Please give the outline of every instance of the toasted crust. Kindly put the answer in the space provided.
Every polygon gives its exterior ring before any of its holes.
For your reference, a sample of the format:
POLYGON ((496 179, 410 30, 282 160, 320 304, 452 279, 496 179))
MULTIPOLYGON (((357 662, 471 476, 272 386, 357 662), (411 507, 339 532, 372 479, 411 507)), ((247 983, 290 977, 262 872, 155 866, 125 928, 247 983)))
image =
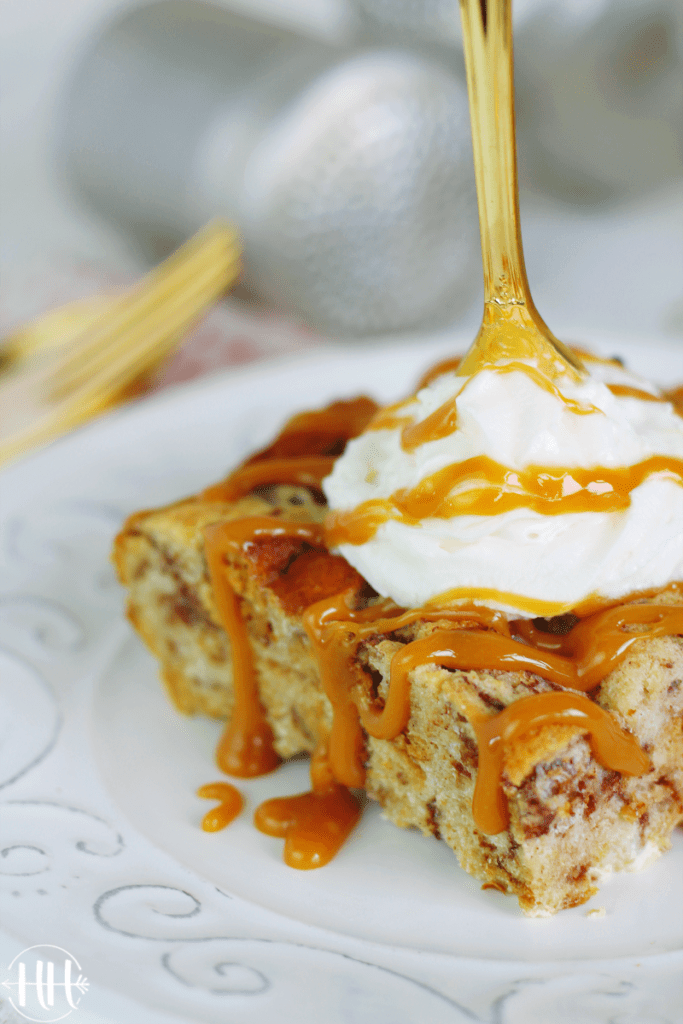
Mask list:
MULTIPOLYGON (((367 793, 381 804, 387 817, 402 827, 416 827, 449 843, 464 869, 487 885, 515 894, 527 915, 547 915, 588 900, 602 874, 635 867, 670 846, 670 832, 683 817, 683 637, 639 639, 630 649, 628 657, 601 684, 594 698, 634 735, 650 756, 652 772, 634 779, 603 768, 593 757, 587 740, 578 727, 548 726, 514 749, 504 762, 503 787, 510 810, 510 826, 498 835, 485 835, 473 823, 472 799, 479 759, 473 722, 527 695, 558 687, 529 673, 456 671, 422 665, 411 672, 411 714, 406 731, 391 741, 367 738, 367 793)), ((114 560, 122 583, 128 588, 128 616, 160 663, 162 677, 179 711, 228 718, 232 711, 231 647, 218 618, 205 560, 203 530, 209 524, 254 515, 277 514, 294 521, 322 520, 324 511, 303 488, 281 486, 229 503, 194 499, 130 517, 116 542, 114 560)), ((255 659, 260 695, 281 757, 310 752, 331 727, 331 711, 300 615, 309 595, 296 590, 297 562, 312 556, 305 544, 291 544, 287 549, 255 550, 232 558, 228 565, 229 580, 239 597, 255 659)), ((437 623, 418 623, 391 636, 366 639, 357 653, 365 672, 366 700, 386 693, 391 657, 402 645, 439 627, 437 623)), ((660 600, 681 603, 681 597, 665 595, 660 600)))

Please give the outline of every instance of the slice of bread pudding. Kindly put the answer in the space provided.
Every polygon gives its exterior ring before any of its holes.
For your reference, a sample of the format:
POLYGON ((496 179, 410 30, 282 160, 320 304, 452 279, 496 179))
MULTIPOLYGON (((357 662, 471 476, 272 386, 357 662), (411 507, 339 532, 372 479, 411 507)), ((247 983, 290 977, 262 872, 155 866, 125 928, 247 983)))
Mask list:
MULTIPOLYGON (((117 538, 114 559, 122 583, 128 588, 128 617, 159 662, 168 693, 181 712, 230 719, 235 705, 232 652, 215 576, 222 571, 243 627, 258 696, 277 754, 284 759, 328 745, 335 720, 351 707, 359 725, 353 743, 360 767, 338 771, 339 782, 364 786, 392 821, 442 839, 454 850, 462 867, 486 885, 516 895, 525 914, 540 916, 582 903, 596 891, 597 881, 609 871, 638 868, 670 845, 670 834, 683 815, 683 597, 676 586, 622 607, 649 610, 618 623, 623 650, 612 657, 609 673, 582 693, 543 667, 543 651, 560 650, 585 623, 572 616, 529 623, 510 641, 536 657, 518 669, 481 667, 478 640, 511 635, 502 617, 466 608, 407 612, 381 600, 352 567, 325 549, 321 525, 327 511, 316 483, 282 483, 266 469, 235 488, 218 487, 168 507, 132 515, 117 538), (495 724, 518 709, 541 707, 543 700, 580 707, 575 721, 559 715, 527 719, 521 741, 501 744, 497 766, 488 783, 488 813, 482 771, 495 724), (393 727, 374 728, 400 687, 395 667, 401 663, 406 702, 393 727), (461 632, 474 652, 471 669, 448 657, 461 632), (211 531, 226 530, 234 541, 210 556, 211 531), (244 522, 280 524, 278 528, 233 532, 244 522), (603 755, 607 741, 625 749, 611 758, 603 755), (593 733, 584 708, 597 719, 593 733), (332 615, 336 600, 347 611, 332 615)), ((311 434, 284 453, 275 445, 246 464, 310 456, 311 434)), ((336 455, 344 440, 328 437, 313 454, 336 455)))

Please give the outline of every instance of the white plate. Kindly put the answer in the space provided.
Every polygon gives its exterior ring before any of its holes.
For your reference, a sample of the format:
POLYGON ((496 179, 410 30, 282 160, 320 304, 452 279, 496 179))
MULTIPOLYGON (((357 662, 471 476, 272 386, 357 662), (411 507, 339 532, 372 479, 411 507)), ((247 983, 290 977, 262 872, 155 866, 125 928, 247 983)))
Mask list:
MULTIPOLYGON (((642 874, 615 877, 590 903, 549 920, 526 921, 512 899, 482 889, 460 869, 446 845, 392 827, 372 807, 340 856, 321 871, 297 873, 281 864, 281 843, 252 829, 249 811, 264 796, 306 789, 306 764, 292 763, 268 778, 242 784, 249 810, 226 831, 208 836, 197 825, 207 806, 193 795, 198 785, 218 778, 211 758, 219 726, 175 715, 162 694, 153 663, 122 621, 122 600, 107 560, 112 536, 127 511, 175 499, 221 476, 244 452, 266 441, 290 412, 364 390, 387 402, 404 392, 427 365, 466 342, 436 342, 328 352, 224 375, 165 394, 103 420, 4 472, 2 479, 0 634, 0 917, 6 930, 28 944, 40 941, 63 946, 81 961, 90 977, 140 1003, 153 1008, 200 1021, 465 1021, 535 1022, 670 1019, 680 1009, 683 938, 683 837, 678 833, 672 851, 642 874), (595 907, 605 907, 605 917, 586 916, 595 907)), ((629 365, 666 384, 683 378, 682 350, 664 342, 620 342, 592 338, 596 350, 624 355, 629 365)))

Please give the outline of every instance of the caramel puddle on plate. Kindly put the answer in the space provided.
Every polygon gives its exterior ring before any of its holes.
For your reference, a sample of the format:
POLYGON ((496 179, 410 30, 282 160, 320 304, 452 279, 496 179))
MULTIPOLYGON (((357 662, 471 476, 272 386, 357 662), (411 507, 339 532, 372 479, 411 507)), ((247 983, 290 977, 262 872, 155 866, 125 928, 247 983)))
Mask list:
POLYGON ((241 794, 232 784, 224 782, 218 782, 202 785, 197 791, 197 797, 219 801, 218 805, 204 815, 201 826, 204 831, 213 832, 222 830, 230 824, 238 815, 243 807, 243 799, 241 794))
POLYGON ((254 823, 257 829, 265 834, 285 839, 284 860, 289 867, 305 870, 322 867, 332 859, 343 845, 360 818, 362 811, 361 804, 346 786, 340 784, 335 780, 330 767, 327 745, 322 743, 311 757, 310 769, 312 789, 308 792, 288 797, 269 799, 255 810, 254 823))

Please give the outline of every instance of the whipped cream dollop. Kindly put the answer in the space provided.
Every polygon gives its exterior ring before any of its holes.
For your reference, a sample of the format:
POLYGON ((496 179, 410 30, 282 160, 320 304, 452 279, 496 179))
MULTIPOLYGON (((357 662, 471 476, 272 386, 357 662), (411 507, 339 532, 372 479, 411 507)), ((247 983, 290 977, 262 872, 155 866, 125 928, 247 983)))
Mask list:
POLYGON ((663 587, 683 576, 683 419, 653 386, 611 362, 589 360, 587 379, 549 382, 529 364, 496 364, 466 378, 447 371, 406 401, 381 414, 361 436, 351 441, 322 486, 332 511, 329 521, 331 543, 383 595, 406 607, 419 607, 440 598, 474 600, 519 616, 557 615, 593 598, 618 599, 636 591, 663 587), (525 482, 531 479, 542 498, 527 497, 525 482), (445 487, 441 501, 429 501, 430 491, 445 487), (358 521, 372 524, 359 532, 347 528, 358 521), (432 417, 421 434, 414 427, 432 417), (485 478, 492 465, 498 478, 485 478))

